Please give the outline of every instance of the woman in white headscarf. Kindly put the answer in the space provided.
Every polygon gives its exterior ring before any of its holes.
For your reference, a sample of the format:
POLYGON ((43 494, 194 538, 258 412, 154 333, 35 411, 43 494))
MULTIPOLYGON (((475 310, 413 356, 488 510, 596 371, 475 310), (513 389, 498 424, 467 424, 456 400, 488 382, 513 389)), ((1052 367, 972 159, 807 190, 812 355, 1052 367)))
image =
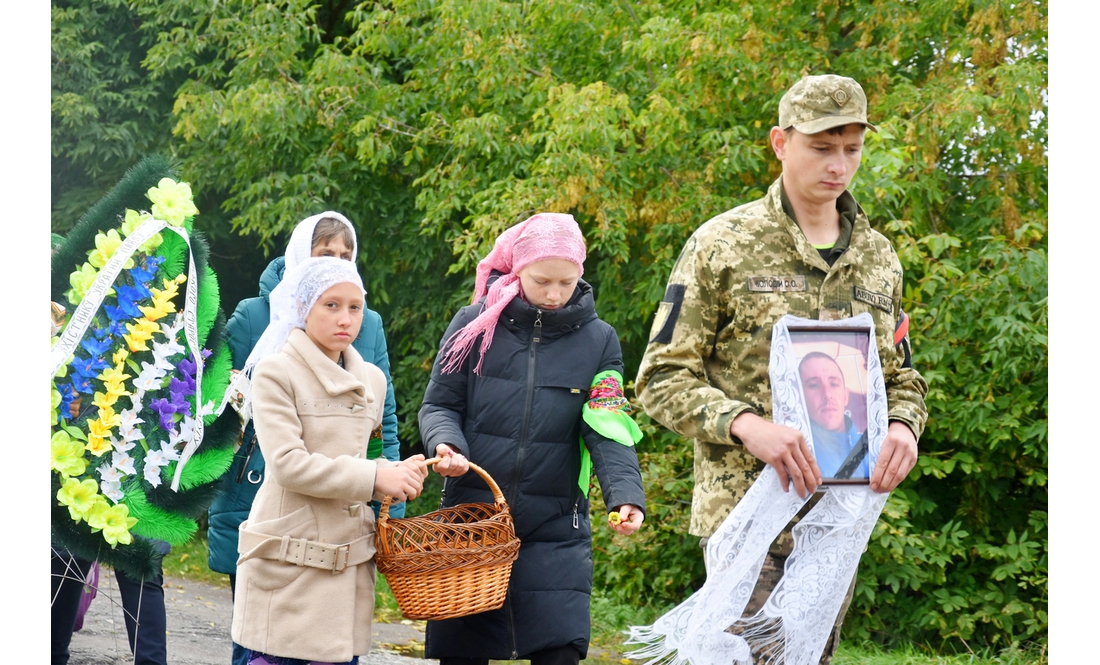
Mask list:
POLYGON ((350 343, 358 334, 364 311, 364 289, 353 264, 335 257, 307 258, 287 273, 271 295, 271 321, 247 360, 243 371, 252 377, 251 403, 259 445, 267 462, 267 474, 240 529, 232 631, 233 641, 248 651, 246 661, 252 665, 295 665, 309 663, 353 663, 369 651, 374 599, 375 517, 368 502, 390 496, 403 500, 418 496, 428 471, 422 454, 401 462, 367 459, 367 437, 382 419, 386 380, 379 368, 365 361, 350 343))
MULTIPOLYGON (((270 295, 283 278, 284 273, 312 256, 331 256, 354 263, 359 254, 354 227, 344 215, 332 210, 303 219, 294 229, 285 254, 272 260, 260 278, 258 296, 241 301, 228 321, 226 328, 234 369, 241 370, 270 321, 270 295)), ((238 527, 247 516, 265 472, 265 459, 256 443, 253 427, 249 425, 244 434, 241 447, 223 481, 222 492, 209 509, 208 520, 209 568, 228 575, 235 593, 238 527)), ((367 455, 371 459, 382 457, 392 461, 400 460, 395 399, 389 368, 388 349, 381 316, 365 305, 360 333, 352 344, 363 358, 380 369, 386 380, 385 402, 382 422, 371 434, 367 455)), ((243 649, 234 644, 232 665, 245 665, 243 649)), ((404 517, 405 503, 399 503, 390 507, 390 517, 404 517)), ((372 505, 374 512, 378 515, 378 505, 372 505)))

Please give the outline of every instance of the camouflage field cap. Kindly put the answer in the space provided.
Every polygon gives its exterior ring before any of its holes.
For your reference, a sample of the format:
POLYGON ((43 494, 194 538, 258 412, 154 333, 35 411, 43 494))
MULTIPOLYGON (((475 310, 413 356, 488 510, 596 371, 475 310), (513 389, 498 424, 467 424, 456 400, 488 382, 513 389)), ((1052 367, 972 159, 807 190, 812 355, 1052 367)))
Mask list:
POLYGON ((813 134, 846 124, 859 123, 876 132, 877 128, 867 121, 867 100, 861 85, 852 78, 829 74, 830 75, 806 76, 792 86, 779 101, 779 127, 784 130, 791 127, 805 134, 813 134))

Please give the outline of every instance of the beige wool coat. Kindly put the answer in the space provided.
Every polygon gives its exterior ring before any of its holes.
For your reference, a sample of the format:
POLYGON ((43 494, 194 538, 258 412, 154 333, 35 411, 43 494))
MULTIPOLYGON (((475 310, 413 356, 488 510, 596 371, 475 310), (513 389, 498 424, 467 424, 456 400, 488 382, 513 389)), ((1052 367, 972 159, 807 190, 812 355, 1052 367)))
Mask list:
POLYGON ((276 656, 342 663, 369 651, 376 571, 374 561, 375 518, 368 501, 384 498, 374 493, 376 468, 396 463, 365 458, 370 433, 382 419, 386 390, 384 374, 349 346, 344 352, 345 368, 341 368, 320 350, 301 329, 293 329, 281 352, 258 362, 251 381, 255 428, 268 471, 252 506, 248 519, 240 525, 232 637, 241 646, 276 656))

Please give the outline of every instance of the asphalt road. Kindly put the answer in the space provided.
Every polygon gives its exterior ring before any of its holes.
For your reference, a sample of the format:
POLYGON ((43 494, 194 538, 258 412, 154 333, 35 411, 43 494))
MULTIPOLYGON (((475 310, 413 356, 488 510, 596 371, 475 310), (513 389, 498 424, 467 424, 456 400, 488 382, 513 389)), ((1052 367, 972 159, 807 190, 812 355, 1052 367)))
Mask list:
MULTIPOLYGON (((188 580, 165 578, 168 662, 174 665, 229 665, 231 660, 231 643, 230 632, 232 605, 230 590, 188 580)), ((70 665, 125 665, 133 662, 128 646, 119 593, 114 573, 105 568, 101 572, 98 594, 91 604, 82 629, 74 634, 70 648, 70 665)), ((364 665, 428 665, 439 662, 401 654, 422 655, 424 637, 423 622, 385 624, 376 622, 372 628, 372 648, 368 657, 359 661, 364 665)))

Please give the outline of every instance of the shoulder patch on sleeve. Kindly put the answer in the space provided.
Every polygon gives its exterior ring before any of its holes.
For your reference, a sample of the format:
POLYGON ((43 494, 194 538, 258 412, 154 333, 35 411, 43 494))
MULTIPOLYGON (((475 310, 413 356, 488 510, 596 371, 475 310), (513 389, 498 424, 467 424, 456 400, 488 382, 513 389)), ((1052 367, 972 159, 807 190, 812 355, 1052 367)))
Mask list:
POLYGON ((672 341, 672 336, 682 305, 686 289, 684 284, 668 284, 664 298, 657 310, 651 330, 650 343, 658 343, 667 344, 672 341))
POLYGON ((909 337, 909 328, 910 320, 908 314, 902 311, 896 326, 894 339, 895 343, 895 347, 902 355, 902 368, 912 368, 912 360, 911 345, 909 337))

